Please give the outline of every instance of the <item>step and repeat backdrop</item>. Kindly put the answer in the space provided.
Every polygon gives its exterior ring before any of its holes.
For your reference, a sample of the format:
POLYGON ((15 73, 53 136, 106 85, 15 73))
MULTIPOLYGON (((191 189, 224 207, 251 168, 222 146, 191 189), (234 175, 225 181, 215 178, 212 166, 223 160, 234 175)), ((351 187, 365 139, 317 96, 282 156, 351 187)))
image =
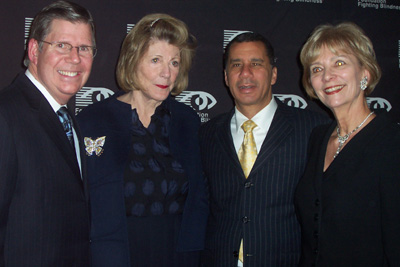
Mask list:
MULTIPOLYGON (((90 10, 95 20, 98 52, 95 58, 90 78, 85 86, 70 103, 77 113, 88 104, 105 99, 119 90, 114 76, 120 48, 124 37, 140 18, 149 13, 167 13, 180 19, 186 23, 199 44, 190 76, 189 88, 176 98, 197 111, 204 123, 215 116, 232 108, 233 102, 224 83, 222 56, 226 44, 239 33, 247 31, 259 32, 270 40, 276 50, 278 73, 278 81, 273 87, 273 93, 288 105, 314 110, 322 113, 327 112, 318 102, 309 100, 301 86, 301 68, 298 57, 300 50, 310 33, 317 25, 329 23, 334 24, 344 21, 352 21, 361 26, 373 42, 379 63, 383 72, 381 81, 367 101, 374 108, 382 107, 391 112, 395 118, 400 118, 400 0, 307 0, 221 1, 217 0, 211 1, 184 0, 180 1, 124 0, 77 0, 76 2, 90 10)), ((52 1, 36 0, 0 0, 0 33, 2 37, 0 44, 0 88, 6 87, 19 73, 24 70, 22 62, 30 25, 35 14, 52 1)))

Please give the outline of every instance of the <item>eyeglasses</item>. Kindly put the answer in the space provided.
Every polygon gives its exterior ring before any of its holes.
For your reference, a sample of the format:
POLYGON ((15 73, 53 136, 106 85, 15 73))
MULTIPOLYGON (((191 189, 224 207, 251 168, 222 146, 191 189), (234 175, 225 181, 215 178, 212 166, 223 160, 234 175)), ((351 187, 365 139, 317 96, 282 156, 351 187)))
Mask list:
POLYGON ((94 58, 97 53, 97 49, 95 47, 91 46, 75 46, 75 47, 68 43, 58 42, 51 42, 43 41, 43 40, 40 42, 46 43, 53 47, 54 47, 55 50, 61 54, 69 54, 72 50, 73 48, 77 48, 78 54, 83 57, 90 57, 94 58))

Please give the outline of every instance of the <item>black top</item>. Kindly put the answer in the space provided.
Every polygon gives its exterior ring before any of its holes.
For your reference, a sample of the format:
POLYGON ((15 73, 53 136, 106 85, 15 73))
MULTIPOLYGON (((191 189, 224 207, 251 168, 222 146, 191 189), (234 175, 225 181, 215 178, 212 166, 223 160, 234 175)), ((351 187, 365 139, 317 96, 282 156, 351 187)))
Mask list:
POLYGON ((317 127, 313 132, 310 139, 309 159, 305 173, 297 187, 295 195, 296 210, 302 231, 302 252, 300 266, 392 266, 400 266, 400 210, 398 206, 400 201, 400 126, 392 121, 386 112, 380 113, 376 111, 378 115, 349 141, 325 172, 323 172, 324 160, 328 141, 331 134, 337 126, 335 122, 330 125, 317 127))
POLYGON ((125 206, 127 216, 154 216, 168 214, 182 214, 188 190, 188 181, 184 170, 182 166, 171 154, 169 142, 169 131, 170 113, 162 103, 156 110, 147 129, 144 127, 139 119, 136 109, 132 110, 132 123, 131 127, 132 137, 132 147, 130 148, 129 161, 125 170, 124 177, 125 206))

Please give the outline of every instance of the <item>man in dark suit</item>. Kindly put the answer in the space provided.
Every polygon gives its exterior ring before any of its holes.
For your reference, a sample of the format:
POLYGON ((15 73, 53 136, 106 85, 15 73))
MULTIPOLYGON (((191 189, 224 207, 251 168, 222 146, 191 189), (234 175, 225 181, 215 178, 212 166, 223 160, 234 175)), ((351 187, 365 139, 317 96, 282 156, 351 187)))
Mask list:
POLYGON ((262 36, 255 33, 243 33, 232 40, 225 50, 225 81, 234 99, 235 108, 228 113, 219 116, 202 126, 200 134, 204 172, 208 180, 211 213, 209 218, 205 249, 202 261, 204 266, 255 266, 296 266, 300 253, 300 230, 295 215, 293 203, 294 189, 305 167, 308 138, 312 128, 324 121, 323 116, 312 112, 287 106, 272 97, 271 87, 277 81, 277 71, 272 45, 262 36), (248 122, 253 126, 246 129, 248 122))
POLYGON ((35 18, 31 28, 31 33, 25 57, 26 72, 19 75, 12 84, 0 92, 0 266, 90 266, 89 255, 89 212, 84 165, 81 161, 84 157, 84 149, 80 141, 80 135, 73 114, 66 110, 66 104, 85 83, 89 76, 95 51, 94 26, 90 12, 75 3, 60 1, 51 4, 43 9, 35 18))

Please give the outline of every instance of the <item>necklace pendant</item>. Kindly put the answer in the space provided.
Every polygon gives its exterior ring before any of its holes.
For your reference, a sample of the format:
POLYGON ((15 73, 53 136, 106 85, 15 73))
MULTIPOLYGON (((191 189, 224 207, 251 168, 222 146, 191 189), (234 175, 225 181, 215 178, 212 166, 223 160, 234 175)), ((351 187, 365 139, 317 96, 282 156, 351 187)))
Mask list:
POLYGON ((348 139, 350 135, 348 134, 344 135, 346 136, 342 136, 338 135, 338 139, 339 143, 344 144, 348 139))
POLYGON ((336 152, 333 158, 335 159, 340 152, 344 144, 349 138, 349 136, 360 128, 374 112, 375 111, 373 111, 368 114, 368 115, 356 128, 347 134, 343 136, 340 135, 340 130, 339 125, 336 129, 337 134, 338 136, 338 140, 339 144, 336 152))

